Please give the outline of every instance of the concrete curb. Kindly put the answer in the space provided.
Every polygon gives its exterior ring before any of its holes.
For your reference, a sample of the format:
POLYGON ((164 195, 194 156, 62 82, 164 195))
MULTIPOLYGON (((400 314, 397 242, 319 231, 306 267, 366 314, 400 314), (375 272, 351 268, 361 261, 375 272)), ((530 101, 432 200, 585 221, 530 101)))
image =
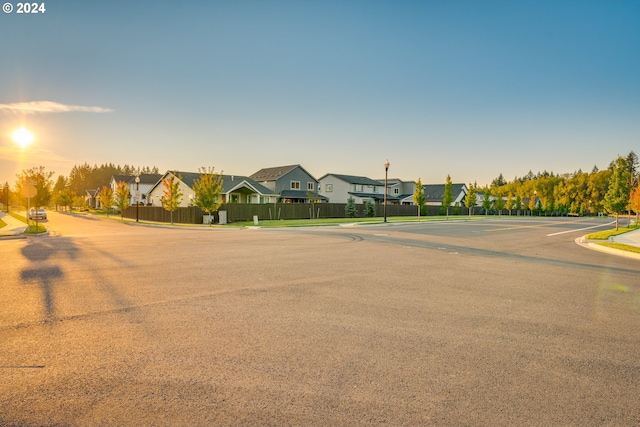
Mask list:
MULTIPOLYGON (((575 239, 575 243, 581 246, 589 249, 607 253, 614 255, 633 259, 640 260, 640 254, 626 251, 601 245, 593 241, 589 241, 585 239, 586 235, 575 239)), ((601 242, 606 242, 605 240, 601 242)))

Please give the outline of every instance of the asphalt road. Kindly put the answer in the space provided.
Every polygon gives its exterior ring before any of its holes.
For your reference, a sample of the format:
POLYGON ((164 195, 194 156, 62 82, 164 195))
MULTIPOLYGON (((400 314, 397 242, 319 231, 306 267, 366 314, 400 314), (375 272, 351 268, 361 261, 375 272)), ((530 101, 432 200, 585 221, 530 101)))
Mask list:
POLYGON ((297 425, 301 426, 418 425, 597 425, 640 425, 640 262, 586 249, 575 244, 574 239, 609 220, 576 218, 507 218, 484 221, 299 229, 194 230, 150 227, 51 213, 47 226, 53 233, 48 237, 0 241, 0 425, 30 426, 297 425))

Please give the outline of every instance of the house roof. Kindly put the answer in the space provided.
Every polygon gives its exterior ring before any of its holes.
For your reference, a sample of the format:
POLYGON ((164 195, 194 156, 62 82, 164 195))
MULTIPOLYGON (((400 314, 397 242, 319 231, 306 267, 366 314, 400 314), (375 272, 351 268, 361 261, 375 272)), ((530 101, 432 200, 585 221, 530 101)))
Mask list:
MULTIPOLYGON (((260 194, 277 196, 278 195, 264 186, 249 177, 237 175, 222 175, 222 193, 226 194, 236 189, 245 183, 251 187, 260 194)), ((200 178, 200 173, 176 171, 169 171, 160 178, 162 178, 169 173, 171 173, 181 178, 182 182, 189 187, 193 189, 194 181, 200 178)), ((158 181, 158 185, 162 184, 160 179, 158 181)))
MULTIPOLYGON (((444 196, 445 188, 445 184, 428 184, 423 186, 426 201, 442 201, 444 196)), ((455 198, 462 192, 466 185, 462 183, 452 184, 452 193, 455 198)))
POLYGON ((366 177, 360 176, 356 176, 330 173, 325 175, 319 179, 323 179, 328 176, 333 176, 341 180, 351 184, 365 185, 380 186, 384 186, 383 182, 377 181, 366 177))
POLYGON ((309 199, 309 192, 315 199, 328 201, 329 199, 326 197, 314 192, 310 192, 302 190, 283 190, 280 195, 282 198, 291 199, 309 199))
POLYGON ((258 181, 272 181, 276 180, 285 175, 297 167, 300 167, 300 165, 291 165, 287 166, 283 166, 267 168, 264 168, 256 172, 249 177, 252 179, 258 181))

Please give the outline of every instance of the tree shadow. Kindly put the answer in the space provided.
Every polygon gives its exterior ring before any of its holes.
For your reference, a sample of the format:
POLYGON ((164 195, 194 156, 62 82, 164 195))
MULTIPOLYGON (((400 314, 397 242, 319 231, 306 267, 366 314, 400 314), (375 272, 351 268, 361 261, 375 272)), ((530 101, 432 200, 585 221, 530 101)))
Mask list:
POLYGON ((57 266, 44 266, 38 268, 22 270, 20 274, 21 279, 26 282, 36 282, 41 289, 43 305, 47 320, 49 320, 55 317, 55 306, 53 292, 53 287, 56 281, 58 281, 64 275, 61 269, 57 266))

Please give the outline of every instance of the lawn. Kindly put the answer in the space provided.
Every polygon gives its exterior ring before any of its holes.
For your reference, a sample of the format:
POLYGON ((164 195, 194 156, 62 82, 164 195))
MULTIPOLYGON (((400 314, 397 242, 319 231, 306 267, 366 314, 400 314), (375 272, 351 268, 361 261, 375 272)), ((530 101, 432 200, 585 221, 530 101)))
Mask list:
POLYGON ((0 229, 6 226, 7 225, 1 218, 0 221, 0 229))
POLYGON ((624 244, 608 242, 598 242, 598 244, 604 246, 626 251, 630 252, 639 253, 640 255, 640 248, 638 247, 633 246, 624 244))
POLYGON ((636 227, 619 227, 618 231, 614 229, 610 230, 607 230, 590 234, 586 236, 586 239, 593 240, 607 240, 609 237, 618 235, 639 229, 636 227))

